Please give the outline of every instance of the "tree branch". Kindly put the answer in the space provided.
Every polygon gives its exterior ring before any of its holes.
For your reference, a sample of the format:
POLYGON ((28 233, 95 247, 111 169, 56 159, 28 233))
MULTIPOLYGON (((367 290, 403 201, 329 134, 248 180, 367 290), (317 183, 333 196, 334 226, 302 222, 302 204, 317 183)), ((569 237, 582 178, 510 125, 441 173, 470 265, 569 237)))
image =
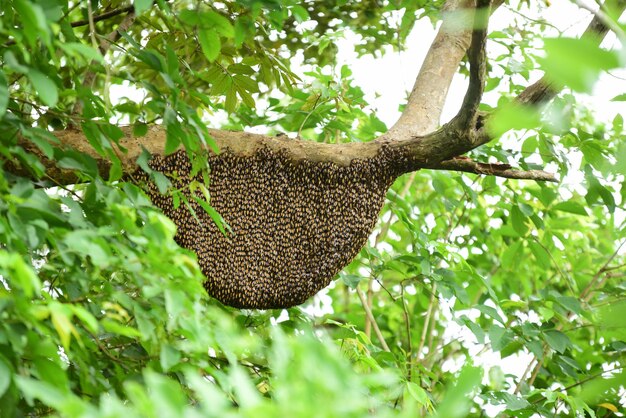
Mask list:
POLYGON ((429 169, 458 171, 483 175, 491 175, 504 178, 528 180, 558 182, 558 180, 553 173, 540 170, 530 170, 526 171, 514 169, 508 164, 497 163, 493 164, 487 163, 482 163, 466 158, 454 158, 449 160, 443 161, 437 165, 428 167, 429 169))
POLYGON ((367 316, 374 329, 376 335, 384 351, 390 352, 391 351, 384 338, 376 322, 371 310, 368 305, 367 301, 360 288, 357 287, 356 290, 367 316))
POLYGON ((447 0, 442 9, 443 15, 442 24, 423 62, 403 112, 397 122, 389 131, 392 136, 407 138, 428 133, 438 128, 441 115, 450 84, 470 43, 471 14, 468 8, 472 5, 472 0, 447 0))
MULTIPOLYGON (((93 17, 93 22, 96 23, 103 20, 106 20, 112 17, 129 12, 134 11, 134 7, 133 5, 125 7, 116 9, 94 16, 93 17)), ((90 20, 88 19, 82 20, 69 23, 71 27, 77 27, 86 26, 90 24, 90 20)))

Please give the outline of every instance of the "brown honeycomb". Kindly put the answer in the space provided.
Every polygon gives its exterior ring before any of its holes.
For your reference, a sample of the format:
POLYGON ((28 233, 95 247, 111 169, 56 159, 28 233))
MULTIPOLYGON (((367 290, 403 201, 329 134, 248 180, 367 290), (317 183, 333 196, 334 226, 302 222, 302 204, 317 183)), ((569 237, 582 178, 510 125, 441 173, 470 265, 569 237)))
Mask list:
MULTIPOLYGON (((190 197, 188 187, 184 192, 193 206, 202 227, 183 204, 175 210, 171 197, 161 195, 153 184, 148 185, 151 200, 178 226, 176 240, 180 245, 195 252, 206 279, 205 286, 209 294, 227 305, 240 308, 285 308, 300 304, 329 284, 335 275, 354 258, 366 242, 375 224, 387 190, 400 171, 392 168, 399 162, 383 149, 375 158, 356 160, 346 167, 327 162, 293 161, 264 147, 252 156, 241 157, 227 151, 209 158, 211 204, 231 227, 233 233, 224 236, 207 213, 190 197)), ((185 151, 179 151, 166 157, 154 156, 150 162, 152 169, 167 173, 177 173, 172 186, 181 189, 189 183, 191 166, 185 151)))

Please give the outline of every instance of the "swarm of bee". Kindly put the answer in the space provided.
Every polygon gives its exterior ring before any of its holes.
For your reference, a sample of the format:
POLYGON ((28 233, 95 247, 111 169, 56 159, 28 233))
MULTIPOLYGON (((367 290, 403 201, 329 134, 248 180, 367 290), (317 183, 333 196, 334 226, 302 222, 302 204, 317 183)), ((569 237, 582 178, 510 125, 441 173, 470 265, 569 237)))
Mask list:
MULTIPOLYGON (((178 227, 176 239, 180 245, 195 252, 206 279, 205 286, 210 295, 233 307, 262 309, 285 308, 300 304, 329 284, 335 275, 354 258, 366 242, 374 227, 388 189, 401 170, 396 169, 399 159, 389 150, 382 149, 374 158, 354 160, 347 166, 340 166, 331 162, 293 161, 280 152, 263 147, 252 155, 240 156, 228 151, 209 156, 210 176, 209 188, 211 206, 219 213, 230 228, 223 233, 211 217, 192 197, 187 186, 193 180, 202 181, 201 176, 190 178, 191 166, 187 154, 181 150, 167 156, 154 155, 150 162, 151 169, 172 175, 173 187, 184 191, 195 214, 184 204, 175 208, 171 196, 161 195, 154 184, 148 183, 148 192, 152 200, 178 227)), ((147 175, 140 171, 137 178, 146 181, 147 175)))

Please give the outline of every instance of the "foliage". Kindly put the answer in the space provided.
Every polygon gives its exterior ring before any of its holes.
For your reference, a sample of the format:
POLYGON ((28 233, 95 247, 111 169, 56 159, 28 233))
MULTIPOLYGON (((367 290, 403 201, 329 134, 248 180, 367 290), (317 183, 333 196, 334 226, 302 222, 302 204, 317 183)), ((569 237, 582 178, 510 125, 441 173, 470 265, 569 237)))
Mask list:
MULTIPOLYGON (((354 48, 360 54, 382 54, 388 46, 401 49, 417 18, 440 19, 439 1, 326 1, 259 0, 212 2, 134 0, 136 19, 103 56, 99 45, 128 15, 128 3, 117 0, 83 2, 0 0, 0 416, 132 417, 191 416, 455 416, 510 415, 601 416, 624 409, 626 335, 623 319, 626 309, 624 202, 626 198, 623 115, 603 120, 577 103, 577 91, 588 92, 599 73, 625 64, 621 53, 605 51, 587 41, 550 36, 538 47, 546 22, 519 18, 507 29, 491 33, 491 41, 507 51, 492 57, 487 87, 498 105, 491 127, 502 139, 472 152, 475 159, 507 161, 529 169, 543 164, 557 169, 566 181, 557 186, 445 172, 420 172, 400 178, 391 190, 371 242, 323 296, 290 311, 242 312, 221 306, 205 294, 195 256, 174 244, 174 225, 151 205, 140 188, 123 178, 119 123, 131 124, 137 137, 145 135, 149 123, 166 125, 168 152, 182 145, 201 163, 201 147, 212 144, 207 125, 243 130, 254 126, 327 142, 371 140, 388 128, 368 107, 363 91, 353 83, 350 67, 337 65, 335 40, 350 32, 359 36, 354 48), (568 88, 545 109, 510 110, 506 104, 525 87, 537 68, 568 88), (114 161, 108 178, 100 178, 94 161, 79 151, 57 148, 51 130, 79 128, 96 151, 114 161), (16 141, 23 136, 62 167, 76 169, 83 182, 72 186, 56 185, 36 158, 16 141), (355 287, 368 297, 375 322, 368 321, 355 287), (109 93, 122 87, 140 94, 114 99, 109 93), (383 350, 373 327, 378 327, 391 352, 383 350), (9 164, 23 168, 24 177, 8 173, 9 164), (304 72, 291 65, 301 56, 304 72)), ((153 174, 164 191, 168 181, 153 174)))

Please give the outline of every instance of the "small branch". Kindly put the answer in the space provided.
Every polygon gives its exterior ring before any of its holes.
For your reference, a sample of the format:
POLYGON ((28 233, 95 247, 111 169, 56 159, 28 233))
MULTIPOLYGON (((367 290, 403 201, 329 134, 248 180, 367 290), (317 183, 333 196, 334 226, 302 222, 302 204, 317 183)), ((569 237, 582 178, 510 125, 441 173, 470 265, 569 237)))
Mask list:
POLYGON ((377 337, 381 345, 385 351, 389 352, 391 351, 384 338, 376 322, 371 310, 368 305, 365 297, 361 289, 357 287, 356 291, 360 299, 367 316, 371 323, 377 337))
POLYGON ((91 19, 87 19, 73 22, 69 25, 72 27, 78 27, 90 25, 90 20, 97 23, 97 22, 111 18, 121 14, 129 12, 134 11, 134 6, 129 6, 121 8, 112 10, 95 16, 91 19))
POLYGON ((393 136, 405 138, 417 135, 423 135, 438 128, 441 115, 450 84, 470 43, 471 14, 469 13, 471 2, 467 0, 447 0, 442 9, 442 24, 425 57, 403 112, 397 122, 390 130, 393 136))
POLYGON ((532 367, 536 358, 537 357, 533 357, 533 358, 528 364, 526 368, 520 377, 518 382, 517 383, 513 393, 515 395, 519 394, 522 388, 522 384, 526 381, 526 377, 531 370, 532 367))
POLYGON ((434 166, 427 168, 438 170, 445 170, 458 171, 483 175, 491 175, 504 178, 554 182, 559 182, 553 173, 540 170, 530 170, 526 171, 514 169, 508 164, 497 163, 493 164, 477 162, 468 158, 454 158, 450 160, 443 161, 434 166))
POLYGON ((424 321, 422 332, 420 339, 418 348, 415 355, 419 358, 422 357, 422 351, 424 347, 426 341, 432 315, 434 310, 434 306, 437 301, 436 295, 437 289, 437 283, 434 283, 431 293, 429 304, 424 321))
POLYGON ((619 253, 622 247, 626 244, 626 240, 620 243, 615 250, 600 269, 596 273, 592 278, 592 279, 582 292, 579 298, 585 302, 589 302, 593 290, 599 286, 597 286, 600 281, 602 274, 608 271, 609 265, 615 258, 619 253))

